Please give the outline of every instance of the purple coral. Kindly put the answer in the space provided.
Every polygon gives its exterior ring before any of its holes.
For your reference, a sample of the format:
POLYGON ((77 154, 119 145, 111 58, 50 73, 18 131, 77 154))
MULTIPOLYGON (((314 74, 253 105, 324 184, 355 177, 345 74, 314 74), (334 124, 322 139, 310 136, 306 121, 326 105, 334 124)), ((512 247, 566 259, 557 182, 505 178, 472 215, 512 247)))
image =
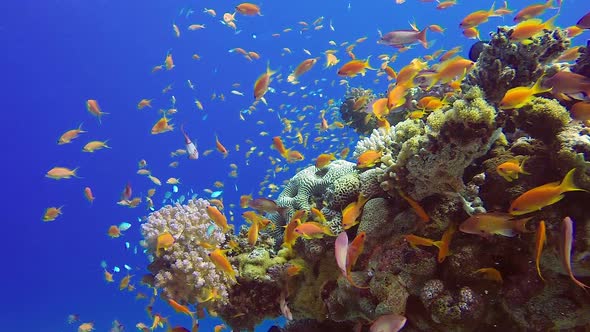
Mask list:
POLYGON ((145 239, 144 244, 150 251, 154 251, 157 238, 162 233, 169 232, 175 239, 175 243, 169 248, 161 251, 159 257, 154 257, 154 261, 150 265, 150 271, 154 274, 155 286, 163 289, 166 296, 182 302, 195 303, 204 289, 217 289, 220 296, 220 301, 226 301, 229 287, 233 282, 226 274, 216 268, 214 264, 208 258, 208 250, 197 244, 202 241, 218 247, 225 241, 225 234, 216 226, 212 232, 208 233, 212 224, 207 215, 206 208, 209 204, 206 200, 190 200, 185 206, 177 203, 173 206, 168 205, 153 213, 148 218, 147 223, 143 224, 141 231, 145 239))

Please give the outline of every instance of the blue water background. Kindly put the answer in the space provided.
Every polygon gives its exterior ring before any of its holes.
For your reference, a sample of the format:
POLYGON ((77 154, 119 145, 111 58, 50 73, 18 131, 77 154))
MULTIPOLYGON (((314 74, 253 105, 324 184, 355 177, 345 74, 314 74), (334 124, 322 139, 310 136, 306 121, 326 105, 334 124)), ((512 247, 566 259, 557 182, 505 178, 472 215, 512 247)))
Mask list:
MULTIPOLYGON (((409 0, 404 5, 396 5, 391 1, 264 1, 261 5, 264 17, 236 16, 240 35, 219 23, 220 16, 240 2, 199 1, 25 0, 0 2, 0 57, 2 64, 0 102, 3 117, 2 140, 3 263, 0 276, 3 308, 0 312, 2 331, 75 331, 77 326, 66 324, 67 314, 78 313, 82 322, 93 321, 98 331, 107 331, 116 318, 132 331, 137 322, 151 323, 144 311, 145 301, 136 301, 133 293, 119 291, 116 284, 105 284, 100 262, 105 259, 109 267, 130 265, 137 285, 147 263, 145 255, 125 249, 125 240, 135 247, 140 239, 137 217, 145 215, 145 205, 131 209, 115 205, 125 184, 130 180, 135 193, 144 195, 153 185, 145 178, 136 174, 138 160, 146 159, 152 172, 163 181, 172 176, 181 178, 180 194, 192 189, 202 195, 217 179, 225 182, 225 204, 236 203, 240 194, 256 193, 269 165, 268 156, 278 156, 270 147, 272 135, 284 135, 276 112, 282 102, 300 108, 309 104, 317 106, 304 121, 319 123, 318 114, 329 98, 340 99, 344 93, 335 69, 323 70, 323 51, 330 49, 329 39, 339 43, 367 36, 368 40, 356 47, 354 52, 360 59, 372 55, 372 66, 378 66, 377 54, 392 53, 390 48, 376 44, 377 30, 405 29, 413 19, 420 28, 433 23, 448 28, 443 35, 428 32, 429 40, 437 39, 431 50, 426 51, 419 45, 399 56, 393 67, 398 70, 413 58, 438 49, 463 45, 465 57, 472 42, 459 34, 458 21, 473 10, 489 8, 492 1, 461 1, 459 5, 444 11, 434 10, 435 4, 409 0), (200 150, 214 149, 214 133, 218 134, 231 153, 225 160, 216 152, 197 161, 178 158, 180 165, 177 169, 170 168, 170 152, 184 146, 179 130, 159 135, 150 135, 150 128, 159 119, 158 108, 169 108, 172 94, 176 97, 179 113, 172 117, 175 126, 186 123, 186 129, 197 142, 200 150), (276 110, 269 113, 263 105, 243 122, 237 114, 251 104, 253 82, 265 69, 267 62, 285 76, 306 57, 303 47, 321 58, 317 66, 302 77, 300 85, 272 83, 277 92, 267 94, 268 106, 276 110), (43 177, 52 166, 79 167, 79 179, 56 181, 43 177), (81 124, 89 131, 71 144, 58 146, 55 141, 65 131, 81 124), (113 148, 90 154, 81 152, 82 145, 93 139, 108 140, 113 148), (245 166, 246 138, 250 138, 266 154, 245 166), (86 99, 97 99, 105 114, 102 125, 84 109, 86 99), (134 224, 119 240, 106 237, 107 227, 125 221, 134 224), (325 17, 323 30, 298 34, 298 21, 311 22, 321 16, 325 17), (168 50, 174 55, 176 69, 152 74, 151 67, 162 63, 168 50), (42 223, 41 218, 46 207, 62 205, 64 214, 54 222, 42 223), (261 60, 251 62, 227 51, 236 46, 261 53, 261 60), (138 111, 135 106, 143 98, 154 98, 154 108, 138 111), (91 186, 97 199, 92 206, 83 198, 82 189, 91 186), (323 88, 322 95, 301 99, 300 86, 308 86, 306 92, 323 88), (230 162, 238 163, 239 177, 234 180, 227 177, 230 162), (233 82, 239 82, 245 97, 229 94, 233 82), (191 32, 185 29, 192 23, 206 24, 206 30, 191 32), (218 16, 213 18, 201 12, 204 7, 216 9, 218 16), (191 8, 196 12, 187 18, 178 14, 182 8, 191 8), (227 101, 209 100, 212 93, 224 93, 227 101), (180 25, 182 36, 176 39, 172 30, 172 23, 180 25), (205 111, 197 111, 193 101, 196 97, 205 105, 205 111), (164 96, 160 91, 171 82, 174 90, 164 96), (281 94, 281 90, 298 91, 294 98, 281 94), (283 46, 291 48, 293 55, 281 56, 283 46), (199 62, 190 58, 193 52, 203 57, 199 62), (195 84, 194 92, 187 87, 187 78, 195 84), (313 80, 323 78, 327 81, 314 85, 313 80), (327 28, 331 19, 335 28, 334 32, 327 28), (235 152, 234 144, 241 144, 241 152, 235 152), (293 32, 281 33, 286 27, 293 27, 293 32), (268 131, 270 136, 259 136, 259 131, 268 131), (274 32, 282 34, 280 38, 270 37, 274 32), (255 125, 257 120, 265 120, 265 125, 255 125)), ((590 9, 590 2, 583 0, 566 0, 557 22, 561 26, 571 26, 590 9)), ((303 151, 307 159, 275 180, 277 184, 294 173, 296 167, 306 166, 327 147, 327 143, 303 151)), ((350 83, 384 91, 387 83, 373 84, 374 72, 354 79, 350 83)), ((173 312, 160 300, 154 310, 170 316, 174 324, 188 325, 187 319, 173 312)), ((497 25, 512 23, 510 17, 493 19, 481 26, 482 38, 497 25)), ((153 200, 159 208, 164 192, 171 189, 164 183, 153 200)), ((519 9, 532 1, 509 1, 510 8, 519 9)), ((202 321, 201 331, 208 331, 219 320, 202 321)), ((348 60, 343 48, 339 47, 340 65, 348 60)), ((574 40, 574 44, 585 44, 586 33, 574 40)), ((117 282, 123 276, 122 272, 114 275, 117 282)), ((549 18, 556 11, 550 11, 542 17, 549 18)), ((335 131, 341 137, 350 131, 335 131)))

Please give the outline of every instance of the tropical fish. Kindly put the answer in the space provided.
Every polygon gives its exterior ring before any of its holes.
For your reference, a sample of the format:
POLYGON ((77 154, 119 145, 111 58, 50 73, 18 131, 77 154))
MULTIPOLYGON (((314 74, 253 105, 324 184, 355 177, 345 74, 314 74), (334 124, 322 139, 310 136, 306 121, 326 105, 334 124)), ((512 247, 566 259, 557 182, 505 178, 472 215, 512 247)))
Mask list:
POLYGON ((143 99, 138 103, 137 108, 139 110, 141 110, 146 107, 152 108, 151 103, 153 99, 143 99))
POLYGON ((95 200, 95 198, 90 187, 85 187, 84 191, 84 195, 87 200, 91 203, 95 200))
POLYGON ((390 314, 386 315, 383 315, 377 318, 372 324, 370 328, 370 332, 395 332, 399 331, 404 327, 407 320, 406 317, 396 314, 390 314))
POLYGON ((428 48, 428 43, 426 39, 426 32, 429 28, 425 28, 421 31, 416 28, 415 25, 411 25, 413 29, 411 30, 397 30, 389 32, 385 34, 381 35, 380 39, 378 43, 398 48, 403 48, 410 45, 414 44, 418 42, 422 44, 424 48, 428 48))
POLYGON ((532 88, 526 87, 516 87, 511 89, 506 92, 499 105, 500 109, 517 109, 522 107, 531 101, 535 95, 551 91, 551 88, 543 88, 541 84, 543 77, 542 75, 535 83, 532 88))
POLYGON ((548 0, 543 4, 533 4, 526 7, 521 10, 515 15, 514 20, 515 22, 519 22, 533 18, 541 15, 548 9, 557 9, 553 5, 553 0, 548 0))
POLYGON ((47 208, 45 212, 43 217, 43 221, 47 222, 56 220, 57 217, 62 214, 62 210, 63 206, 61 207, 51 207, 47 208))
POLYGON ((330 230, 329 226, 320 223, 314 222, 305 222, 295 227, 294 232, 306 239, 322 238, 325 235, 334 236, 330 230))
POLYGON ((168 120, 164 114, 154 125, 151 130, 151 134, 156 135, 154 134, 159 134, 171 131, 174 129, 173 125, 168 122, 168 120))
POLYGON ((590 29, 590 12, 589 12, 583 16, 576 24, 576 26, 582 29, 590 29))
MULTIPOLYGON (((545 30, 554 30, 554 22, 558 16, 556 15, 551 18, 545 22, 540 19, 535 19, 535 18, 520 22, 517 26, 513 28, 511 33, 509 39, 513 41, 523 41, 529 38, 534 37, 541 34, 545 30)), ((523 44, 528 44, 529 42, 527 41, 523 44)))
POLYGON ((262 16, 260 12, 260 8, 258 5, 250 3, 242 3, 235 7, 235 8, 238 13, 243 14, 241 15, 253 16, 257 15, 262 16))
POLYGON ((574 120, 585 121, 590 120, 590 102, 582 101, 574 104, 570 109, 570 113, 572 117, 574 120))
POLYGON ((569 95, 567 96, 576 95, 582 93, 586 95, 586 96, 590 96, 590 79, 585 76, 578 74, 566 71, 559 71, 551 77, 545 80, 543 84, 547 86, 551 87, 551 92, 555 95, 569 95))
POLYGON ((64 179, 68 179, 72 177, 77 177, 77 176, 76 172, 78 168, 73 169, 73 170, 63 167, 54 167, 46 173, 46 177, 51 178, 57 180, 64 179))
POLYGON ((544 281, 545 279, 542 277, 540 269, 540 261, 543 248, 546 244, 547 239, 546 238, 546 228, 545 223, 544 221, 540 221, 540 222, 537 229, 535 240, 535 263, 538 274, 540 278, 544 281))
POLYGON ((459 228, 463 232, 469 234, 473 234, 488 238, 496 234, 508 237, 512 237, 516 236, 518 232, 525 233, 529 231, 526 228, 526 222, 532 218, 516 219, 515 220, 513 215, 505 213, 480 213, 472 216, 462 223, 459 228))
POLYGON ((519 160, 515 159, 507 161, 497 166, 496 170, 499 175, 503 177, 506 181, 511 182, 519 177, 519 174, 530 175, 530 173, 524 171, 524 164, 529 157, 527 156, 519 160))
POLYGON ((227 157, 229 153, 227 149, 225 147, 220 141, 217 135, 215 135, 216 143, 216 148, 223 156, 223 158, 225 158, 227 157))
POLYGON ((207 213, 210 219, 214 221, 216 225, 220 227, 224 233, 228 232, 230 230, 230 226, 228 224, 226 216, 222 213, 214 206, 209 205, 211 206, 207 206, 207 213))
POLYGON ((222 271, 228 276, 235 282, 237 282, 236 277, 236 273, 231 264, 227 258, 224 251, 217 248, 209 253, 209 257, 216 267, 222 271))
POLYGON ((195 160, 199 159, 199 153, 197 149, 195 144, 191 141, 189 137, 186 133, 183 128, 183 125, 181 125, 180 129, 185 139, 185 143, 186 149, 188 155, 188 159, 195 160))
POLYGON ((93 141, 89 142, 83 147, 82 151, 91 153, 97 150, 99 150, 105 148, 112 148, 107 145, 107 141, 93 141))
POLYGON ((71 143, 72 140, 76 138, 82 133, 86 133, 86 131, 82 130, 82 124, 80 124, 78 128, 69 130, 62 134, 58 140, 58 145, 67 144, 67 143, 71 143))
POLYGON ((489 17, 499 17, 500 15, 495 12, 494 8, 495 2, 488 11, 484 10, 481 10, 473 12, 466 16, 459 24, 460 28, 465 29, 471 28, 479 25, 488 21, 489 17))
POLYGON ((372 70, 377 70, 371 67, 370 68, 369 60, 370 56, 365 60, 352 60, 343 65, 337 72, 339 76, 354 77, 358 75, 365 76, 367 69, 372 70))
POLYGON ((295 84, 299 83, 298 80, 300 76, 307 72, 315 65, 318 60, 318 58, 310 58, 312 59, 307 59, 300 63, 293 72, 293 73, 289 75, 287 79, 289 83, 295 84))
POLYGON ((345 230, 350 228, 357 224, 358 224, 357 220, 360 216, 363 208, 365 204, 368 200, 368 197, 365 197, 361 194, 359 194, 357 201, 351 203, 346 206, 342 212, 342 225, 345 230))
POLYGON ((325 167, 330 164, 331 161, 336 159, 334 153, 330 154, 321 154, 316 158, 316 162, 315 164, 316 168, 321 169, 325 167))
POLYGON ((473 272, 475 273, 482 274, 484 279, 486 279, 502 283, 503 281, 501 274, 497 269, 493 268, 481 268, 473 272))
POLYGON ((373 167, 376 163, 380 162, 382 155, 382 151, 370 150, 368 150, 364 152, 357 158, 357 167, 360 168, 368 168, 373 167))
POLYGON ((255 100, 259 100, 263 98, 267 91, 268 91, 271 80, 272 75, 273 75, 277 72, 270 69, 270 65, 268 62, 266 72, 259 76, 254 85, 254 96, 255 100))
POLYGON ((563 266, 574 283, 585 290, 590 288, 590 286, 583 283, 576 279, 573 273, 571 266, 571 253, 573 242, 574 236, 573 238, 574 225, 572 219, 569 217, 564 217, 562 224, 560 238, 560 254, 563 266))
POLYGON ((509 213, 512 215, 521 215, 540 210, 544 207, 551 205, 560 201, 564 196, 564 192, 577 191, 587 191, 587 190, 577 187, 574 181, 575 167, 567 173, 561 183, 557 182, 552 182, 532 189, 522 194, 513 201, 509 209, 509 213))
POLYGON ((87 109, 90 113, 98 118, 99 124, 101 123, 101 117, 106 114, 110 114, 108 113, 102 112, 102 111, 96 99, 95 100, 90 99, 86 101, 86 105, 87 109))
POLYGON ((420 205, 417 201, 414 200, 410 197, 405 194, 400 190, 398 190, 398 192, 401 197, 408 202, 408 203, 412 208, 423 223, 426 223, 430 221, 430 218, 426 212, 420 205))

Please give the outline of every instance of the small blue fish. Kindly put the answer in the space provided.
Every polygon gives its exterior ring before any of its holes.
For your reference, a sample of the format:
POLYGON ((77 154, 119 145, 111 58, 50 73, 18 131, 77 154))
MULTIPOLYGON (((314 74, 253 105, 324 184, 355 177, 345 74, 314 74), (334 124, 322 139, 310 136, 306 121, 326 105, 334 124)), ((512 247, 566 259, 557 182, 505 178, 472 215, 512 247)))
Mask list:
POLYGON ((208 237, 210 237, 215 229, 216 229, 216 225, 214 224, 210 224, 207 229, 206 233, 208 237))
POLYGON ((118 273, 119 271, 120 273, 120 268, 117 266, 116 265, 113 269, 113 271, 118 273))
POLYGON ((211 198, 216 198, 220 196, 221 194, 222 196, 223 191, 216 191, 211 193, 211 198))
POLYGON ((178 201, 179 201, 180 204, 182 204, 185 200, 186 199, 184 195, 181 195, 178 201))
POLYGON ((125 246, 127 250, 128 249, 130 248, 130 243, 129 242, 125 242, 125 246))
POLYGON ((178 188, 175 184, 173 187, 173 192, 176 193, 178 192, 178 188))
POLYGON ((126 222, 122 222, 118 227, 119 227, 120 231, 124 231, 128 230, 131 226, 131 224, 126 222))
POLYGON ((170 192, 166 192, 164 195, 165 199, 169 199, 172 195, 172 193, 170 192))
POLYGON ((126 264, 125 263, 124 268, 129 271, 131 270, 131 267, 126 264))

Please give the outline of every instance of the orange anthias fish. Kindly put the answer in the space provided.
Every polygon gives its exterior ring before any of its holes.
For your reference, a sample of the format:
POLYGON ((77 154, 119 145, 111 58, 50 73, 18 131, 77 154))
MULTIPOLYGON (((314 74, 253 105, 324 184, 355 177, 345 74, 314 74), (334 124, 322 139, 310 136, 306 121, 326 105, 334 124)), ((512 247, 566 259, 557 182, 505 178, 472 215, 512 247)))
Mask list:
POLYGON ((545 279, 542 277, 540 269, 540 261, 543 248, 546 244, 546 228, 545 223, 544 221, 540 221, 540 222, 537 229, 535 240, 535 263, 538 274, 540 278, 544 281, 545 279))
POLYGON ((254 220, 250 226, 247 235, 248 233, 248 242, 251 246, 255 246, 258 239, 259 232, 260 228, 260 223, 256 220, 254 220))
POLYGON ((503 282, 503 280, 501 274, 497 269, 493 268, 481 268, 473 272, 483 274, 483 278, 501 283, 503 282))
POLYGON ((514 20, 515 22, 519 22, 533 18, 541 15, 548 9, 558 9, 553 6, 553 0, 548 0, 543 4, 533 4, 526 7, 521 10, 515 15, 514 20))
POLYGON ((121 231, 117 225, 111 225, 108 230, 107 233, 108 236, 112 238, 117 238, 121 236, 122 235, 121 231))
POLYGON ((286 149, 282 140, 280 136, 276 136, 272 138, 273 142, 273 146, 279 153, 283 158, 287 159, 288 154, 289 150, 286 149))
POLYGON ((209 257, 216 267, 221 270, 227 275, 235 282, 237 282, 236 277, 236 273, 231 264, 225 255, 225 251, 223 251, 217 248, 215 250, 209 253, 209 257))
POLYGON ((360 168, 366 168, 373 167, 376 163, 380 162, 382 155, 382 151, 370 150, 368 150, 364 152, 357 158, 357 167, 360 168))
POLYGON ((357 220, 360 216, 363 208, 365 204, 369 199, 361 194, 359 194, 357 201, 351 203, 346 206, 342 212, 342 225, 345 230, 350 228, 358 224, 357 220))
MULTIPOLYGON (((510 40, 515 41, 523 41, 529 38, 538 36, 540 34, 545 30, 554 30, 554 22, 558 16, 556 15, 551 18, 545 22, 540 19, 531 19, 521 22, 515 27, 514 27, 510 36, 510 40)), ((525 44, 527 44, 530 42, 526 41, 525 44)))
POLYGON ((78 128, 69 130, 62 134, 58 140, 58 145, 67 144, 67 143, 71 143, 72 140, 76 138, 82 133, 86 133, 86 131, 82 130, 82 123, 78 128))
POLYGON ((92 204, 95 199, 95 198, 90 187, 85 187, 84 191, 84 195, 87 200, 92 204))
POLYGON ((551 205, 560 201, 564 196, 564 192, 577 191, 587 191, 587 190, 577 187, 574 181, 574 177, 575 169, 571 169, 565 176, 561 183, 557 182, 552 182, 532 189, 522 194, 513 201, 509 209, 509 213, 512 215, 521 215, 540 210, 544 207, 551 205))
POLYGON ((220 227, 224 233, 225 233, 230 230, 230 226, 228 224, 226 216, 222 213, 214 206, 209 205, 211 206, 207 206, 207 213, 210 219, 214 221, 216 225, 220 227))
POLYGON ((43 217, 43 221, 47 222, 56 220, 57 217, 62 214, 62 213, 61 209, 64 207, 50 207, 46 209, 46 210, 43 217))
POLYGON ((175 239, 169 232, 165 232, 160 234, 159 234, 156 240, 156 246, 155 250, 156 254, 156 258, 160 256, 160 250, 164 249, 165 250, 171 247, 175 243, 175 239))
POLYGON ((414 200, 410 197, 405 194, 400 190, 398 190, 399 195, 405 200, 406 200, 418 216, 423 223, 426 223, 430 221, 430 218, 426 212, 420 205, 417 201, 414 200))
POLYGON ((296 227, 297 227, 301 224, 300 219, 298 219, 292 218, 289 223, 285 226, 284 225, 285 229, 283 238, 283 242, 282 246, 287 247, 285 248, 291 249, 294 244, 299 236, 299 234, 295 232, 296 227))
POLYGON ((167 70, 170 70, 174 68, 175 66, 173 61, 172 54, 167 54, 165 60, 165 66, 167 70))
POLYGON ((576 95, 582 93, 586 95, 586 96, 590 95, 590 79, 585 76, 578 74, 570 72, 564 71, 560 71, 555 74, 551 77, 544 81, 544 85, 552 87, 551 92, 555 95, 576 95))
POLYGON ((260 8, 258 5, 250 3, 242 3, 235 7, 235 8, 237 12, 243 15, 252 16, 258 15, 262 16, 261 11, 260 13, 260 8))
POLYGON ((358 288, 369 288, 367 287, 360 287, 352 280, 351 271, 360 256, 364 250, 364 245, 366 237, 366 232, 361 232, 357 234, 357 235, 349 245, 348 244, 346 259, 346 277, 350 284, 358 288))
POLYGON ((524 233, 529 231, 526 228, 526 223, 532 218, 516 219, 515 220, 513 215, 505 213, 480 213, 472 216, 463 222, 459 227, 460 231, 469 234, 473 234, 488 238, 496 234, 508 237, 512 237, 516 236, 518 232, 524 233))
POLYGON ((316 162, 315 164, 316 168, 321 169, 325 167, 330 164, 330 162, 336 159, 335 154, 333 153, 329 154, 321 154, 316 158, 316 162))
POLYGON ((307 59, 300 63, 296 68, 293 73, 289 75, 287 79, 289 83, 295 84, 299 83, 298 80, 300 76, 307 72, 317 63, 318 59, 319 58, 310 58, 312 59, 307 59))
POLYGON ((463 77, 472 69, 475 64, 476 63, 472 61, 459 56, 447 60, 440 64, 435 73, 430 73, 419 75, 430 80, 430 83, 428 89, 432 88, 436 83, 444 84, 449 83, 457 77, 463 77))
POLYGON ((530 173, 524 171, 524 164, 528 158, 528 155, 520 160, 517 159, 509 160, 497 166, 496 170, 499 175, 503 177, 506 181, 511 182, 519 178, 519 174, 530 175, 530 173))
POLYGON ((239 202, 240 207, 244 209, 248 208, 249 202, 253 199, 252 194, 248 195, 241 195, 240 198, 240 204, 239 202))
POLYGON ((551 88, 543 88, 541 84, 543 77, 541 76, 533 86, 532 88, 526 87, 516 87, 511 89, 506 92, 499 105, 500 109, 517 109, 522 107, 531 101, 535 95, 551 91, 551 88))
POLYGON ((143 108, 147 107, 151 108, 152 106, 151 105, 152 99, 143 99, 138 103, 137 108, 138 110, 142 110, 143 108))
POLYGON ((354 77, 360 74, 363 76, 366 74, 366 69, 373 70, 377 69, 370 67, 369 60, 370 57, 365 60, 352 60, 343 65, 338 71, 337 74, 340 76, 350 77, 354 77))
POLYGON ((173 125, 168 122, 168 120, 164 114, 162 118, 157 121, 154 125, 151 130, 151 134, 155 135, 171 131, 174 129, 173 125))
POLYGON ((590 102, 581 101, 573 105, 570 109, 570 113, 573 119, 576 120, 582 121, 586 121, 590 120, 590 102))
POLYGON ((334 236, 327 225, 322 224, 317 222, 305 222, 295 227, 294 232, 306 239, 310 239, 321 238, 325 235, 334 236))
POLYGON ((565 217, 562 222, 560 244, 560 254, 563 266, 574 283, 585 290, 590 288, 590 286, 583 283, 576 279, 573 273, 571 265, 571 252, 573 243, 574 235, 573 236, 574 227, 572 219, 569 217, 565 217))
POLYGON ((465 29, 471 28, 479 25, 488 21, 489 17, 499 17, 500 15, 495 12, 494 7, 494 3, 489 11, 484 11, 486 10, 481 10, 471 13, 464 18, 459 24, 460 28, 465 29))
POLYGON ((255 100, 258 100, 262 99, 268 90, 271 80, 272 75, 276 73, 277 72, 270 69, 270 64, 267 64, 267 67, 266 72, 259 76, 254 85, 254 94, 255 100))
POLYGON ((219 140, 218 136, 216 135, 215 134, 216 144, 216 148, 223 156, 223 158, 225 158, 227 157, 229 152, 228 151, 225 147, 219 140))
POLYGON ((46 177, 51 178, 57 180, 64 179, 68 179, 72 177, 77 177, 76 173, 78 168, 73 169, 73 170, 63 167, 54 167, 46 173, 46 177))
POLYGON ((101 123, 101 117, 106 114, 110 113, 102 112, 100 107, 98 104, 97 100, 94 100, 90 99, 86 101, 86 105, 87 109, 90 113, 98 118, 99 123, 101 123))

